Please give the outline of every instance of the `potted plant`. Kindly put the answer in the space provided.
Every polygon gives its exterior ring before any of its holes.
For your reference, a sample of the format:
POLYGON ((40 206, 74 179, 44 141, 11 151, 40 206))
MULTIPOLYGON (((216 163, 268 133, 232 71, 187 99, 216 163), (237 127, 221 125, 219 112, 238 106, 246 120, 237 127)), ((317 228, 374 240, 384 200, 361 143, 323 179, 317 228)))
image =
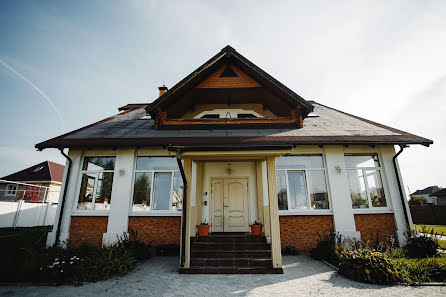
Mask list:
POLYGON ((260 236, 261 234, 263 225, 260 222, 256 221, 254 223, 250 225, 251 229, 251 233, 255 236, 260 236))
POLYGON ((198 233, 199 237, 207 237, 209 234, 209 227, 210 227, 208 223, 204 222, 203 222, 199 225, 197 225, 198 233))

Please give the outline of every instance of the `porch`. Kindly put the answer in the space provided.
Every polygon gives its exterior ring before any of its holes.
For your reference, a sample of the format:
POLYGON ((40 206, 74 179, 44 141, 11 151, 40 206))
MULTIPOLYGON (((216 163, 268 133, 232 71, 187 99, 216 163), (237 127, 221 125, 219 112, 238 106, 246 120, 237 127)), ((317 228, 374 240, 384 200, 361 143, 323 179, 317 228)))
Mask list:
POLYGON ((275 162, 276 158, 289 152, 289 148, 277 150, 213 151, 192 151, 176 152, 183 161, 184 173, 187 183, 187 190, 183 204, 182 219, 182 230, 180 247, 181 253, 180 273, 282 273, 281 245, 276 183, 276 175, 275 162), (210 226, 210 236, 206 238, 197 237, 196 225, 207 222, 210 226), (250 234, 250 224, 257 221, 263 225, 263 236, 255 237, 250 234))

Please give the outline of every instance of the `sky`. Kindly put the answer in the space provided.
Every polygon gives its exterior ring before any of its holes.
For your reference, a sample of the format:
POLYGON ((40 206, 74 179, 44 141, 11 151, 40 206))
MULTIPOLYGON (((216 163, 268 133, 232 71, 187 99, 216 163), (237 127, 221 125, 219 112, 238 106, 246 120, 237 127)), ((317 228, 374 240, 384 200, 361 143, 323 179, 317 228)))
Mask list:
POLYGON ((128 103, 152 102, 158 95, 158 87, 164 84, 170 88, 228 44, 278 80, 303 97, 435 141, 429 148, 415 144, 404 151, 399 158, 404 183, 412 191, 432 185, 446 186, 446 1, 317 1, 138 1, 46 1, 0 0, 0 132, 0 177, 46 160, 64 163, 64 159, 55 148, 37 152, 33 146, 37 143, 81 127, 117 113, 117 108, 128 103))

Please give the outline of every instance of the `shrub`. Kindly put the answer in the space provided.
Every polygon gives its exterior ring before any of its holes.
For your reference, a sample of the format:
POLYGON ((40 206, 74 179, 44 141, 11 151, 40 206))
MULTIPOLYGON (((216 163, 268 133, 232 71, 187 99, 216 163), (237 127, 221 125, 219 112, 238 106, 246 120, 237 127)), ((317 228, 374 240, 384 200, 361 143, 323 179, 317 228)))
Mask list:
POLYGON ((357 281, 375 284, 390 284, 400 282, 407 279, 407 277, 401 269, 397 262, 387 258, 382 252, 375 252, 369 249, 363 249, 361 250, 344 250, 339 253, 339 273, 349 278, 357 281))
POLYGON ((325 260, 331 262, 329 263, 337 264, 337 256, 338 250, 343 249, 341 244, 342 240, 342 236, 340 234, 332 232, 327 234, 321 235, 317 233, 319 240, 316 247, 310 250, 310 256, 318 260, 325 260))
POLYGON ((426 205, 427 200, 426 199, 424 196, 418 195, 414 195, 416 196, 411 196, 410 201, 409 199, 408 203, 410 206, 422 205, 426 205))
POLYGON ((438 239, 437 234, 433 232, 433 229, 429 232, 424 225, 421 232, 419 236, 416 231, 410 231, 406 236, 407 240, 406 244, 403 248, 409 257, 415 257, 419 258, 424 257, 430 257, 434 256, 438 254, 438 250, 440 247, 438 243, 438 239))

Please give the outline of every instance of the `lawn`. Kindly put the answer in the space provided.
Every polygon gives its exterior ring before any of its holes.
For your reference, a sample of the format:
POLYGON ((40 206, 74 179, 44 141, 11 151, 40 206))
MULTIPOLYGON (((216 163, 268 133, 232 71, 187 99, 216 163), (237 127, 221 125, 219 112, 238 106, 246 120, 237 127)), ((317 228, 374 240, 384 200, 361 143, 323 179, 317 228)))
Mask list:
POLYGON ((443 250, 446 250, 446 240, 439 240, 438 243, 443 250))
POLYGON ((418 224, 414 224, 414 228, 419 231, 422 231, 423 226, 425 226, 429 232, 432 229, 434 229, 434 233, 435 232, 439 234, 443 233, 443 235, 446 235, 446 225, 430 225, 418 224))

